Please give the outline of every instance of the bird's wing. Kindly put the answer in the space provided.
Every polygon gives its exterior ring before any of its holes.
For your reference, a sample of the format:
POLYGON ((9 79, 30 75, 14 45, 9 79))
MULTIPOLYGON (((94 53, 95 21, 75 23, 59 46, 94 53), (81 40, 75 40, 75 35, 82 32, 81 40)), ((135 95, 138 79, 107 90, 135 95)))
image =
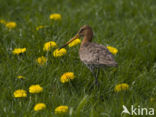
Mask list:
POLYGON ((102 65, 109 66, 116 66, 117 64, 114 59, 113 56, 108 50, 105 46, 96 44, 97 43, 91 43, 86 46, 81 48, 83 48, 83 51, 80 51, 81 55, 80 53, 80 59, 84 62, 88 64, 102 65))

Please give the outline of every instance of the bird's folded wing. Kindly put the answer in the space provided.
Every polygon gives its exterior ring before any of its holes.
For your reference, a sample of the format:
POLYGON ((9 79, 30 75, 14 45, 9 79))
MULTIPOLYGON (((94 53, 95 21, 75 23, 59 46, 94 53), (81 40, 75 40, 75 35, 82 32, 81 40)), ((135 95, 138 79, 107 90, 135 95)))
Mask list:
POLYGON ((103 65, 106 66, 117 66, 117 64, 114 59, 113 56, 108 50, 105 46, 96 44, 97 43, 90 43, 88 46, 83 48, 85 50, 83 51, 82 51, 80 55, 80 59, 87 64, 103 65))

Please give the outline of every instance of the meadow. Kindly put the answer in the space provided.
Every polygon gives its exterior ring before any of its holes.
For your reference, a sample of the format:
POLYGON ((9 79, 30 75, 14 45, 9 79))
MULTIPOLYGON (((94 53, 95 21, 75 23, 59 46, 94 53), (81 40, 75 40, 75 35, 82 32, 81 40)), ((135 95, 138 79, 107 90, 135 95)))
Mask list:
MULTIPOLYGON (((121 117, 122 105, 124 105, 129 109, 131 105, 149 108, 156 108, 156 0, 0 0, 0 84, 0 116, 3 117, 121 117), (105 46, 109 45, 118 49, 118 53, 114 57, 118 63, 118 67, 116 68, 101 69, 99 76, 100 87, 90 88, 94 82, 94 77, 85 65, 80 61, 78 52, 80 44, 70 48, 66 47, 67 52, 64 56, 58 57, 53 57, 53 51, 64 44, 75 35, 81 26, 86 24, 89 25, 93 28, 94 34, 93 42, 105 45, 105 46), (74 73, 75 79, 65 83, 59 82, 61 77, 65 72, 70 72, 74 73), (44 44, 49 41, 53 41, 57 43, 57 48, 52 48, 51 52, 45 52, 43 49, 44 44), (34 94, 29 91, 30 86, 34 85, 39 84, 43 89, 40 93, 34 94), (56 114, 55 110, 59 105, 64 105, 68 106, 68 112, 56 114), (120 84, 125 82, 128 86, 127 90, 122 90, 118 92, 114 90, 117 84, 120 84), (27 95, 17 98, 14 96, 14 92, 19 89, 25 90, 27 95), (42 110, 38 111, 34 110, 34 105, 41 102, 47 106, 42 110), (18 55, 13 54, 14 48, 26 48, 26 52, 18 55), (61 19, 56 21, 49 18, 50 14, 54 13, 58 13, 61 15, 61 19), (36 58, 43 56, 47 59, 45 64, 41 65, 37 63, 36 58), (6 27, 6 22, 11 22, 12 20, 17 25, 13 28, 6 27), (23 75, 24 79, 16 78, 23 75), (37 26, 44 26, 37 30, 37 26)), ((123 117, 129 117, 129 114, 123 114, 123 117)), ((144 115, 140 117, 148 117, 148 115, 144 115)))

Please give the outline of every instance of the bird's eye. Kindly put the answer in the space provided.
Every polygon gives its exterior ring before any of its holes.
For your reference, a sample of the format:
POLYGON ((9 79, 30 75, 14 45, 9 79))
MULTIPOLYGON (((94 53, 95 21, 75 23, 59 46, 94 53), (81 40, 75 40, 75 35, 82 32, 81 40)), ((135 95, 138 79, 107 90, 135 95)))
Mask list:
POLYGON ((85 29, 81 29, 80 32, 83 32, 84 30, 85 29))

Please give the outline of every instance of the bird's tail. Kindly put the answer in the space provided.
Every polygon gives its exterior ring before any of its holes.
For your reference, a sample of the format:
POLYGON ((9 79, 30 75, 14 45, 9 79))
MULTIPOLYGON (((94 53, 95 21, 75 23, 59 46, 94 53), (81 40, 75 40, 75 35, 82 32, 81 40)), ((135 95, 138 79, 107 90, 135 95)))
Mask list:
POLYGON ((114 62, 113 67, 118 67, 118 63, 116 62, 114 62))
POLYGON ((107 64, 107 66, 114 67, 118 67, 118 63, 114 61, 114 62, 109 63, 111 64, 107 64))

